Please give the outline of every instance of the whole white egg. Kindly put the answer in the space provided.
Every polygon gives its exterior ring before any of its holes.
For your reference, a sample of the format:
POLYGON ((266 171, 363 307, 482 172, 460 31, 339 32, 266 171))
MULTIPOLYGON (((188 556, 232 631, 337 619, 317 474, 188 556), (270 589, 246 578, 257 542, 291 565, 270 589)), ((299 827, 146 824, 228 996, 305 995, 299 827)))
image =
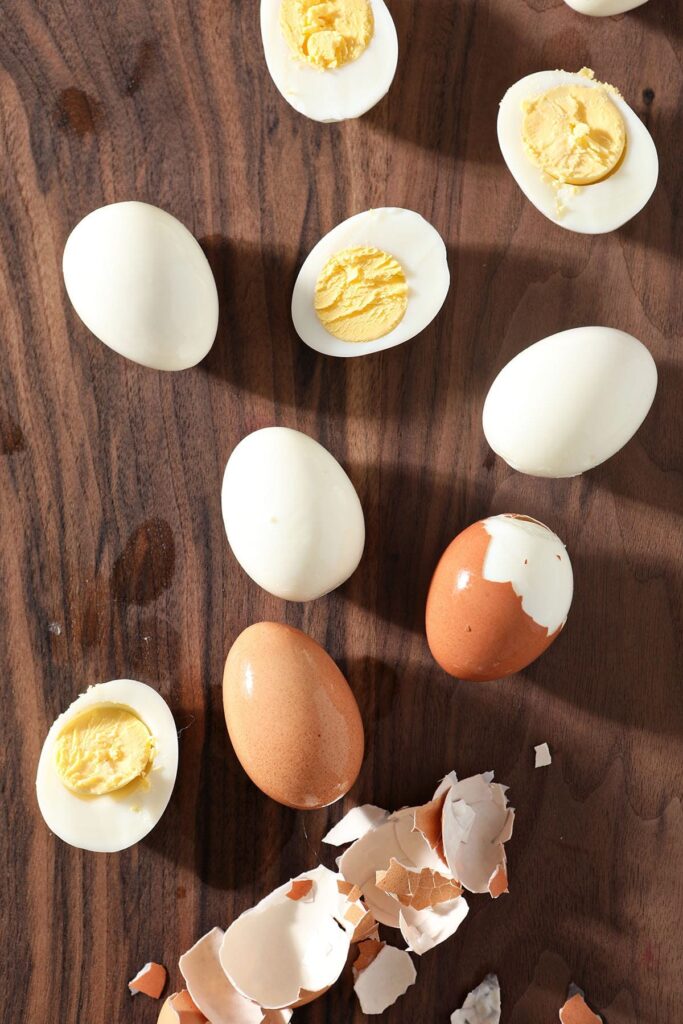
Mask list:
POLYGON ((299 337, 311 348, 323 354, 344 357, 361 356, 384 350, 403 343, 424 330, 438 314, 446 298, 450 283, 446 246, 438 231, 418 213, 406 209, 389 207, 375 209, 354 215, 335 227, 318 242, 304 262, 296 280, 292 298, 292 319, 299 337), (328 260, 337 253, 364 247, 372 247, 393 257, 402 269, 407 287, 407 303, 403 317, 395 327, 375 340, 354 342, 340 339, 329 332, 320 320, 315 307, 316 283, 328 260))
POLYGON ((615 230, 632 218, 644 207, 654 190, 658 177, 658 158, 654 143, 646 127, 621 96, 611 89, 608 94, 623 119, 626 137, 623 155, 613 172, 595 183, 581 186, 563 185, 544 174, 528 155, 523 142, 524 103, 554 88, 571 84, 592 89, 605 89, 604 84, 583 74, 556 70, 535 73, 525 77, 508 89, 500 104, 497 125, 499 145, 506 164, 520 188, 538 210, 559 226, 579 233, 598 234, 615 230))
POLYGON ((163 815, 174 788, 178 763, 178 737, 172 713, 163 697, 151 687, 139 681, 124 679, 93 685, 76 699, 54 722, 43 745, 37 770, 36 789, 39 808, 49 829, 64 841, 75 847, 95 852, 117 852, 135 844, 151 831, 163 815), (145 775, 112 792, 95 795, 81 794, 66 786, 57 769, 56 746, 61 734, 79 715, 98 707, 128 710, 145 725, 151 735, 154 753, 148 771, 145 775))
MULTIPOLYGON (((367 46, 356 59, 337 67, 320 68, 296 56, 288 43, 280 22, 282 0, 261 0, 260 15, 262 39, 267 67, 275 85, 286 101, 301 114, 320 122, 337 122, 362 116, 386 95, 394 78, 398 59, 398 40, 393 20, 384 0, 367 0, 373 24, 372 36, 367 46)), ((317 8, 332 7, 335 4, 317 4, 317 8)), ((314 5, 301 3, 302 9, 314 5)))
POLYGON ((483 408, 483 430, 490 447, 513 468, 529 475, 556 478, 576 476, 600 464, 620 450, 636 433, 652 405, 657 385, 657 370, 652 356, 642 343, 627 333, 611 328, 594 326, 571 329, 545 338, 521 352, 502 369, 491 385, 483 408))
POLYGON ((292 601, 307 601, 320 597, 339 586, 355 571, 363 552, 365 537, 364 516, 358 496, 349 478, 335 458, 320 444, 305 434, 289 428, 269 427, 250 433, 236 446, 227 463, 222 486, 222 511, 229 544, 239 564, 258 585, 275 596, 292 601))
POLYGON ((590 16, 597 17, 613 16, 627 12, 644 4, 648 0, 564 0, 568 5, 579 13, 590 16))
POLYGON ((181 370, 195 365, 208 353, 215 339, 218 322, 218 295, 211 268, 199 244, 183 224, 167 212, 146 203, 131 201, 112 204, 93 211, 77 224, 68 238, 63 255, 63 272, 67 292, 78 316, 99 340, 118 353, 133 361, 157 370, 181 370))

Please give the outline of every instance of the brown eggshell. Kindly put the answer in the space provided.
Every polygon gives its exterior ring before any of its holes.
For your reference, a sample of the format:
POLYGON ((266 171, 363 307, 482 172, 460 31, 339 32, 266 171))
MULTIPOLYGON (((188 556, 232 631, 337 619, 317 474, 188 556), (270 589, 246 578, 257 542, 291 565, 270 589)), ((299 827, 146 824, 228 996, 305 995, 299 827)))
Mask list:
POLYGON ((229 734, 237 756, 248 776, 266 794, 280 803, 299 809, 322 808, 344 796, 356 780, 364 754, 364 732, 358 705, 344 676, 323 648, 303 632, 282 624, 263 622, 248 627, 235 641, 226 660, 223 684, 224 709, 229 734))
POLYGON ((521 598, 515 593, 510 583, 493 582, 482 577, 482 570, 490 537, 481 520, 467 528, 452 541, 438 563, 429 590, 426 609, 426 629, 428 642, 432 655, 445 671, 455 677, 467 680, 484 681, 502 678, 520 671, 542 654, 559 633, 559 629, 551 635, 523 611, 521 598), (464 579, 468 580, 465 587, 459 583, 464 579))

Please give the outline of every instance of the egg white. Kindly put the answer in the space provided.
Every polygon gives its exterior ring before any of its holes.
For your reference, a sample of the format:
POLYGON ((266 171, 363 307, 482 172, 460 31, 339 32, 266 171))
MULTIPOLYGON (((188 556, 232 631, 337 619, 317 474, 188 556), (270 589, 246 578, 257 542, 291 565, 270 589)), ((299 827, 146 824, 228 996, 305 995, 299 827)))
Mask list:
POLYGON ((174 719, 164 698, 150 686, 134 680, 115 680, 92 686, 75 700, 54 722, 44 743, 39 761, 36 782, 37 799, 43 818, 51 831, 71 846, 95 852, 117 852, 136 844, 158 823, 170 799, 176 778, 178 761, 178 739, 174 719), (133 711, 146 725, 155 741, 156 751, 151 771, 143 782, 134 782, 118 791, 93 797, 77 795, 65 786, 57 771, 55 761, 55 743, 64 726, 76 715, 97 704, 121 705, 133 711))
POLYGON ((597 17, 613 16, 627 12, 640 6, 647 2, 647 0, 565 0, 568 6, 580 13, 588 16, 597 17))
POLYGON ((344 357, 352 357, 370 354, 402 344, 424 330, 440 311, 448 292, 450 281, 446 247, 437 230, 422 217, 413 211, 390 207, 367 211, 356 215, 339 224, 320 240, 304 262, 296 281, 292 298, 292 319, 299 337, 311 348, 323 354, 344 357), (346 342, 335 337, 327 331, 318 318, 314 304, 316 282, 327 260, 341 249, 370 245, 386 252, 399 262, 405 274, 408 286, 408 303, 404 317, 392 331, 377 340, 368 342, 346 342))
POLYGON ((624 119, 626 134, 626 147, 621 163, 611 175, 597 183, 575 189, 571 186, 555 187, 527 155, 522 138, 523 116, 522 102, 558 86, 573 84, 600 89, 600 83, 575 73, 558 70, 535 73, 520 80, 507 91, 500 105, 497 126, 500 149, 510 171, 523 192, 538 210, 559 226, 579 233, 598 234, 614 231, 636 215, 648 201, 656 185, 658 176, 658 158, 654 143, 647 129, 635 113, 621 97, 609 94, 624 119), (557 209, 558 197, 565 208, 560 214, 557 209))
POLYGON ((260 15, 262 40, 267 67, 275 85, 284 98, 295 110, 311 119, 322 122, 336 122, 360 117, 379 102, 387 93, 393 81, 398 61, 398 41, 394 22, 384 0, 370 0, 374 21, 374 33, 370 42, 359 58, 336 69, 322 70, 297 59, 290 49, 280 26, 281 0, 261 0, 260 15))

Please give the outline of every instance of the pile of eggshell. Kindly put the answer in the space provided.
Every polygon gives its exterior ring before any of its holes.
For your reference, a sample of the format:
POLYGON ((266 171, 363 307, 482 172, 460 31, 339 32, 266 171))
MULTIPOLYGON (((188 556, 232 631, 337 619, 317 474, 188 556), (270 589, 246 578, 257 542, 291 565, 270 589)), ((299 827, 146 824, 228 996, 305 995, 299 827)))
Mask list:
MULTIPOLYGON (((158 1024, 286 1022, 296 1007, 325 992, 338 978, 355 943, 354 986, 364 1013, 379 1014, 416 980, 414 960, 453 934, 469 911, 462 889, 495 897, 508 890, 504 844, 511 835, 514 814, 491 772, 460 781, 451 772, 426 805, 390 812, 368 805, 352 809, 324 839, 327 844, 345 847, 334 872, 320 866, 285 883, 223 930, 215 927, 179 959, 186 988, 165 1001, 158 1024), (385 944, 379 926, 399 929, 405 949, 385 944)), ((354 695, 337 665, 312 637, 278 622, 254 623, 234 641, 225 665, 223 692, 227 729, 237 756, 250 780, 277 802, 299 809, 322 808, 346 795, 360 771, 364 749, 363 724, 354 695)), ((215 341, 219 310, 216 286, 206 257, 192 234, 169 213, 134 200, 106 206, 87 215, 69 235, 62 260, 66 290, 80 319, 106 346, 137 363, 158 370, 185 370, 203 359, 215 341)), ((518 472, 552 478, 576 476, 604 462, 631 440, 649 411, 657 385, 656 365, 643 343, 609 326, 572 328, 532 344, 499 370, 483 406, 483 432, 492 450, 518 472)), ((296 430, 272 425, 243 437, 228 459, 222 483, 222 510, 229 546, 242 569, 260 587, 285 601, 312 602, 345 583, 364 555, 365 528, 362 504, 345 470, 320 443, 296 430)), ((550 528, 519 512, 487 517, 460 532, 438 560, 426 601, 426 638, 434 659, 449 675, 466 680, 500 679, 523 670, 549 647, 566 624, 573 596, 572 566, 565 546, 550 528)), ((177 775, 178 742, 171 713, 162 697, 140 682, 119 680, 89 688, 54 724, 44 744, 37 776, 38 803, 49 827, 69 844, 91 850, 116 851, 136 843, 162 817, 177 775), (97 701, 131 707, 156 738, 155 767, 145 785, 86 802, 63 786, 54 769, 54 743, 66 721, 97 701)), ((403 343, 421 332, 440 312, 450 284, 446 248, 437 230, 414 211, 386 207, 351 216, 319 241, 301 267, 292 296, 292 321, 301 340, 320 353, 343 357, 370 354, 403 343), (316 280, 330 255, 355 246, 372 246, 396 256, 404 270, 410 299, 403 320, 383 337, 365 344, 350 344, 329 333, 314 312, 316 280)), ((556 190, 531 167, 521 144, 521 100, 567 82, 598 87, 590 75, 548 70, 513 84, 499 105, 498 134, 503 157, 523 191, 542 213, 568 230, 593 233, 614 230, 645 205, 657 181, 657 155, 648 131, 622 98, 613 93, 627 132, 626 157, 609 179, 569 192, 560 214, 556 190)), ((393 20, 382 0, 371 0, 376 33, 361 59, 325 76, 292 60, 277 26, 278 0, 261 0, 261 23, 266 62, 276 86, 297 111, 320 121, 360 116, 388 91, 397 65, 398 47, 393 20)), ((452 1021, 495 1022, 500 1016, 500 989, 490 976, 453 1015, 452 1021)), ((638 5, 624 0, 566 0, 578 10, 595 15, 612 14, 638 5)), ((161 977, 148 963, 130 990, 156 992, 161 977)))

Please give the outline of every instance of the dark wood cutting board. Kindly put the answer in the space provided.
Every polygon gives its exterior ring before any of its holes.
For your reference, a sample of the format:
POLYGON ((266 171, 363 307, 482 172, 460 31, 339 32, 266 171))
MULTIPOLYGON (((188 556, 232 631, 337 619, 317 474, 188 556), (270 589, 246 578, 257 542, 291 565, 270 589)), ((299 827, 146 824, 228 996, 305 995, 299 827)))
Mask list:
MULTIPOLYGON (((221 706, 222 662, 239 630, 268 617, 302 627, 328 648, 347 674, 366 721, 367 753, 361 776, 343 807, 367 800, 392 808, 426 799, 443 773, 495 769, 519 814, 509 850, 511 893, 495 902, 473 897, 470 916, 455 937, 419 960, 417 984, 384 1018, 388 1024, 441 1024, 490 969, 502 979, 505 1024, 553 1024, 570 978, 582 986, 610 1024, 675 1024, 683 1018, 683 811, 683 675, 681 663, 681 415, 683 372, 681 152, 682 10, 675 0, 654 0, 622 18, 584 19, 558 0, 393 0, 401 51, 397 76, 388 98, 359 122, 320 126, 294 113, 277 93, 264 67, 256 0, 4 0, 0 8, 0 375, 0 599, 2 606, 0 749, 0 918, 4 930, 0 1006, 2 1024, 155 1024, 158 1004, 128 995, 126 982, 148 958, 165 962, 177 987, 177 956, 210 926, 224 924, 291 875, 334 857, 319 841, 344 808, 298 814, 272 803, 250 784, 229 747, 221 706), (60 268, 63 243, 79 218, 104 203, 135 198, 157 204, 180 218, 201 239, 218 281, 222 314, 216 344, 202 366, 166 375, 124 361, 89 335, 66 301, 60 268), (481 433, 481 408, 489 382, 509 358, 533 341, 565 328, 594 323, 619 327, 641 338, 657 359, 661 380, 653 409, 635 439, 608 463, 576 480, 544 481, 518 475, 491 454, 481 433), (571 234, 548 222, 525 200, 499 156, 495 128, 498 101, 511 83, 533 70, 584 65, 619 87, 654 135, 661 163, 660 184, 644 212, 617 233, 595 238, 571 234), (566 630, 545 656, 516 679, 490 684, 459 684, 436 668, 425 645, 422 614, 430 573, 447 542, 470 521, 501 511, 527 513, 549 524, 568 545, 577 577, 574 603, 566 630), (89 683, 122 676, 150 681, 168 698, 181 731, 180 777, 168 812, 149 838, 121 856, 90 855, 68 847, 48 833, 35 804, 34 777, 41 744, 52 720, 89 683), (320 440, 349 469, 367 517, 367 552, 355 576, 334 595, 305 606, 287 605, 261 592, 242 572, 228 549, 220 513, 220 480, 229 452, 245 433, 270 423, 298 427, 320 440), (348 215, 378 205, 410 206, 433 222, 447 242, 453 282, 443 313, 421 337, 379 356, 339 361, 319 357, 298 341, 289 319, 289 302, 297 268, 319 237, 348 215), (553 750, 552 767, 533 770, 533 745, 546 740, 553 750)), ((343 1024, 362 1020, 347 976, 325 998, 296 1014, 297 1024, 343 1024)))

